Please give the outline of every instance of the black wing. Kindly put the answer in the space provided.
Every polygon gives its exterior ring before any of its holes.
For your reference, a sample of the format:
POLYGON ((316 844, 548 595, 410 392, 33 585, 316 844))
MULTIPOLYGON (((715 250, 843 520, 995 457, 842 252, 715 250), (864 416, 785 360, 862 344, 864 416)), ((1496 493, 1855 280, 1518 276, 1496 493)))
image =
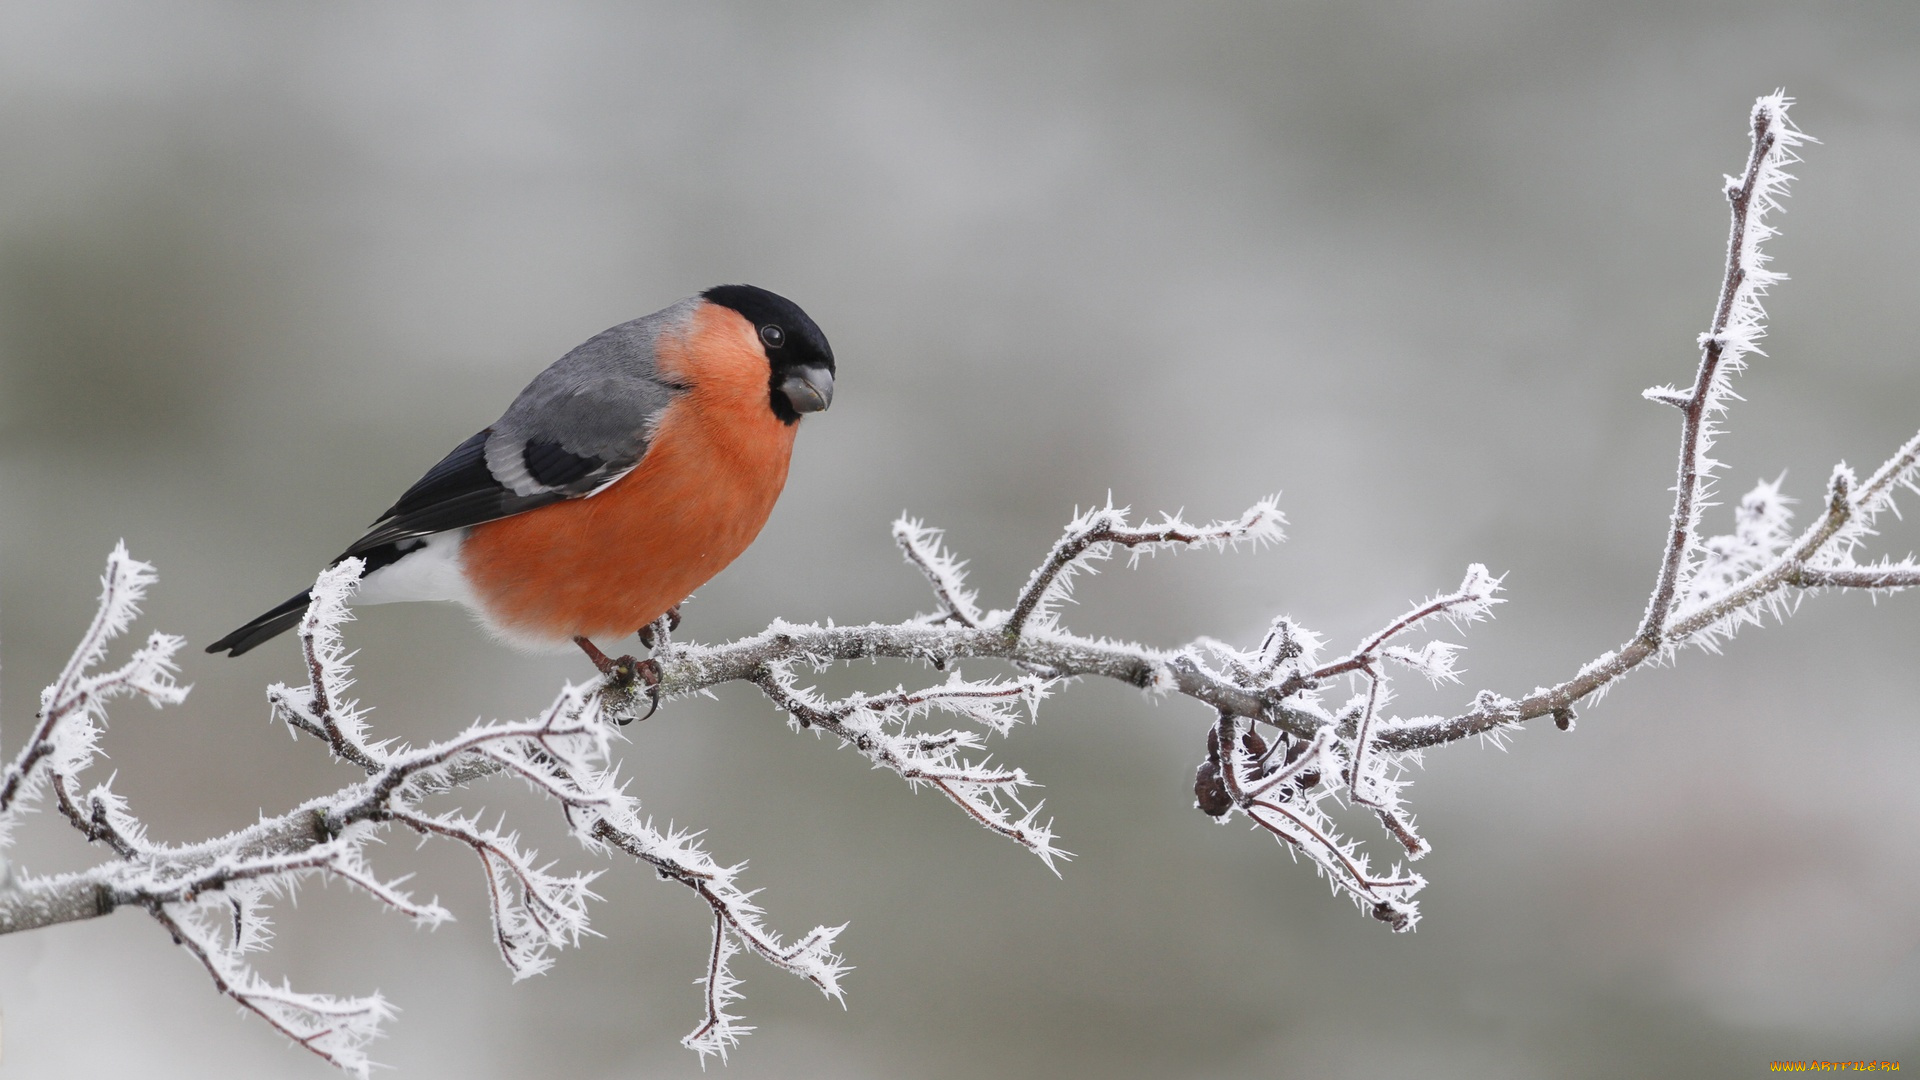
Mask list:
MULTIPOLYGON (((527 441, 521 458, 530 477, 551 489, 522 495, 499 483, 484 459, 491 427, 470 437, 430 470, 372 525, 369 531, 332 562, 351 557, 365 559, 365 574, 394 563, 412 547, 407 541, 435 533, 479 524, 592 493, 625 465, 571 453, 556 443, 534 440, 527 441)), ((310 603, 310 589, 297 595, 208 646, 206 652, 238 656, 296 626, 310 603)))
MULTIPOLYGON (((430 470, 372 525, 369 532, 347 549, 339 558, 370 556, 378 550, 417 537, 488 522, 588 493, 563 487, 521 495, 503 485, 488 467, 484 454, 491 427, 470 437, 430 470)), ((574 479, 606 464, 593 459, 584 459, 591 463, 569 479, 574 479)), ((535 444, 529 444, 526 455, 531 469, 535 444)))

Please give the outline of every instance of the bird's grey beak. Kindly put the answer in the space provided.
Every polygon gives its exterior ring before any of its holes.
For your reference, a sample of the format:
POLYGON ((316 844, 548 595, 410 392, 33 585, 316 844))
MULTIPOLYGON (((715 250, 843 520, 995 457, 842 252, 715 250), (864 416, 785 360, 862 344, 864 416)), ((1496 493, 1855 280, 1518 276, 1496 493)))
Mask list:
POLYGON ((826 410, 832 402, 834 385, 832 372, 824 368, 812 366, 797 368, 779 387, 796 413, 804 414, 826 410))

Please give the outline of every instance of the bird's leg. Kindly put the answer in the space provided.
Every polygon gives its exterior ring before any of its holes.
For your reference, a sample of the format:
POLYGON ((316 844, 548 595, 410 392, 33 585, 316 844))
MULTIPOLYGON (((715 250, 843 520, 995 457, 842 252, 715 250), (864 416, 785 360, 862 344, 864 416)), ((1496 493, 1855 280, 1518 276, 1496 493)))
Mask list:
POLYGON ((682 620, 680 608, 678 603, 668 609, 661 618, 640 628, 637 633, 642 643, 650 650, 656 648, 656 642, 664 644, 667 640, 667 636, 678 629, 682 620), (662 632, 659 627, 662 620, 666 622, 665 628, 662 632))
MULTIPOLYGON (((577 636, 573 639, 607 680, 606 690, 616 691, 618 697, 608 703, 624 706, 632 701, 636 683, 645 685, 650 703, 648 714, 637 718, 644 721, 656 712, 660 703, 661 670, 657 662, 650 659, 642 661, 630 655, 624 655, 616 659, 608 656, 584 636, 577 636)), ((612 713, 622 726, 633 721, 624 708, 616 708, 612 713)))
POLYGON ((616 662, 612 660, 586 637, 582 636, 577 636, 572 639, 586 654, 590 660, 603 675, 612 675, 616 666, 616 662))

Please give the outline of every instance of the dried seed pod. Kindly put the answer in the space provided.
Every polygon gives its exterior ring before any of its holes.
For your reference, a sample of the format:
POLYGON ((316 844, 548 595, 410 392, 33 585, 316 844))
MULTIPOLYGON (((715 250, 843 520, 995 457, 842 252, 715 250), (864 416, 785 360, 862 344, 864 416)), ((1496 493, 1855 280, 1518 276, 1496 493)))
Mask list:
POLYGON ((1202 763, 1196 770, 1194 789, 1196 807, 1209 816, 1218 818, 1228 813, 1232 806, 1232 801, 1228 793, 1217 762, 1211 759, 1202 763))
POLYGON ((1319 769, 1309 769, 1302 771, 1294 780, 1300 790, 1307 791, 1319 785, 1321 778, 1319 769))
POLYGON ((1264 739, 1254 730, 1250 727, 1242 736, 1242 746, 1246 753, 1257 760, 1267 754, 1268 747, 1264 739))
POLYGON ((1209 729, 1207 740, 1207 760, 1217 764, 1220 760, 1219 729, 1215 727, 1209 729))
POLYGON ((1411 927, 1411 916, 1407 910, 1389 902, 1382 901, 1375 904, 1372 910, 1373 917, 1388 924, 1396 932, 1404 932, 1411 927))

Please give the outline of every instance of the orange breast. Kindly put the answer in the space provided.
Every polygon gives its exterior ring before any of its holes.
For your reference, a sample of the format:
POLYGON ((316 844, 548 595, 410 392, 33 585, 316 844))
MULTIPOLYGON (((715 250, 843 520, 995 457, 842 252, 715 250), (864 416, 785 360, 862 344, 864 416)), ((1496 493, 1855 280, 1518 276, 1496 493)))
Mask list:
POLYGON ((629 474, 594 496, 563 502, 474 527, 461 552, 464 569, 488 621, 509 638, 561 644, 575 636, 625 636, 656 619, 737 558, 761 531, 784 485, 797 426, 783 423, 770 411, 768 363, 747 320, 729 309, 702 303, 683 335, 663 334, 656 359, 663 376, 691 387, 661 414, 644 458, 629 474))

